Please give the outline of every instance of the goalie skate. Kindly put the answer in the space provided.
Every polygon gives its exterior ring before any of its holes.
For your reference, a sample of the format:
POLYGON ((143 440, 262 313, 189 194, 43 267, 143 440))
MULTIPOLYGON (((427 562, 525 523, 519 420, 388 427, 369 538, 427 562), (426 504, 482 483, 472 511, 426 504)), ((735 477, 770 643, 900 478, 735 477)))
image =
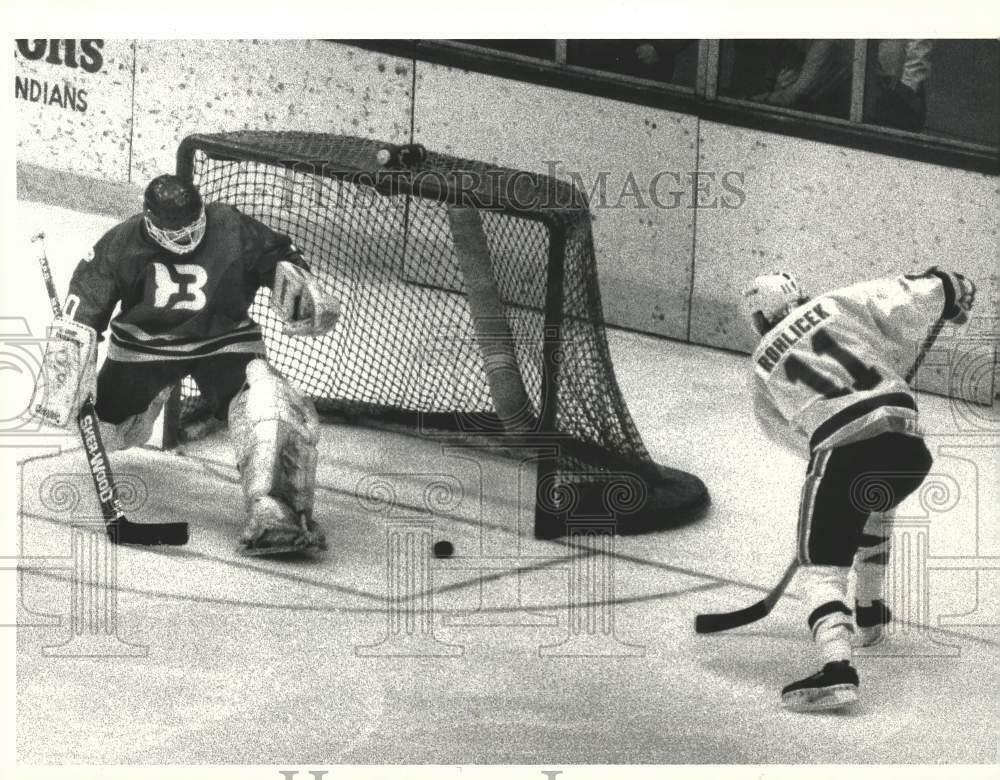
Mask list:
POLYGON ((859 681, 857 673, 849 660, 826 663, 821 671, 809 677, 786 686, 782 691, 782 704, 788 709, 799 712, 806 712, 847 707, 857 702, 859 681))
POLYGON ((325 536, 316 523, 304 515, 296 516, 291 509, 272 497, 266 496, 254 500, 250 508, 247 526, 240 538, 240 550, 244 555, 255 556, 264 556, 296 553, 312 549, 321 550, 327 549, 325 536))

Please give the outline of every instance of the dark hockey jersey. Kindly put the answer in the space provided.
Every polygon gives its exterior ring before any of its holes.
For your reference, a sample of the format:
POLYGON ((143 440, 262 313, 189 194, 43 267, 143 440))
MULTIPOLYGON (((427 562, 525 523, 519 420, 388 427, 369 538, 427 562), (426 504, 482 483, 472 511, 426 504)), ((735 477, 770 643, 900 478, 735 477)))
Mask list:
POLYGON ((141 213, 112 228, 96 243, 89 257, 79 263, 71 280, 64 313, 103 334, 110 324, 109 358, 124 361, 150 361, 187 359, 225 352, 264 353, 261 330, 247 313, 260 286, 272 286, 277 262, 285 260, 305 265, 290 239, 223 203, 206 205, 207 230, 199 246, 187 255, 175 255, 164 249, 148 235, 141 213), (111 320, 118 303, 122 310, 111 320))

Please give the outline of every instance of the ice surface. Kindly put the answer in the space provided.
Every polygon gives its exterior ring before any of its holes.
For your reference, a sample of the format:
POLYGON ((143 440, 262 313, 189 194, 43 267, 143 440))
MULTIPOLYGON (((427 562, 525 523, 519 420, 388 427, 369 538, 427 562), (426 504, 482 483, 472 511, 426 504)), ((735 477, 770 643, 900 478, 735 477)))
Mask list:
MULTIPOLYGON (((234 550, 241 523, 241 496, 224 432, 190 446, 181 454, 141 449, 113 455, 115 468, 132 490, 135 521, 186 519, 193 525, 191 545, 177 549, 118 548, 116 622, 104 649, 124 641, 147 648, 144 655, 114 658, 54 657, 42 648, 72 641, 66 620, 80 604, 108 605, 79 595, 71 604, 73 524, 96 514, 79 450, 26 461, 11 475, 20 487, 24 615, 63 615, 63 626, 22 626, 18 632, 17 760, 24 763, 557 763, 993 763, 1000 743, 1000 543, 997 422, 987 410, 922 396, 921 410, 936 462, 929 489, 907 501, 899 512, 908 577, 899 592, 912 621, 896 628, 888 647, 861 655, 862 704, 847 715, 795 716, 778 706, 780 686, 816 669, 816 661, 795 585, 767 620, 728 634, 700 637, 691 630, 695 612, 740 608, 760 598, 777 580, 792 552, 803 461, 769 443, 750 415, 744 356, 614 331, 609 335, 619 381, 645 442, 659 461, 700 474, 713 494, 709 515, 695 524, 663 534, 606 540, 539 542, 531 537, 533 470, 507 458, 387 431, 325 426, 316 503, 331 549, 319 557, 281 562, 239 557, 234 550), (436 539, 452 540, 457 552, 448 560, 421 559, 418 553, 436 539), (61 504, 52 491, 58 481, 68 484, 61 504)), ((18 214, 27 231, 44 224, 61 290, 80 252, 111 224, 105 219, 24 203, 18 214)), ((32 270, 16 277, 15 313, 40 328, 48 321, 44 296, 32 270)))

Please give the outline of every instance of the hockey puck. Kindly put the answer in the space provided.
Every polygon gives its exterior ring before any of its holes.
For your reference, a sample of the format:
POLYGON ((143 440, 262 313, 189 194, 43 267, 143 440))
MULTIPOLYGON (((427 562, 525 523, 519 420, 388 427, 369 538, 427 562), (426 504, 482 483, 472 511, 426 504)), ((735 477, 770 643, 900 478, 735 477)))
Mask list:
POLYGON ((433 547, 433 553, 436 558, 446 558, 451 557, 455 549, 450 541, 442 540, 435 543, 433 547))

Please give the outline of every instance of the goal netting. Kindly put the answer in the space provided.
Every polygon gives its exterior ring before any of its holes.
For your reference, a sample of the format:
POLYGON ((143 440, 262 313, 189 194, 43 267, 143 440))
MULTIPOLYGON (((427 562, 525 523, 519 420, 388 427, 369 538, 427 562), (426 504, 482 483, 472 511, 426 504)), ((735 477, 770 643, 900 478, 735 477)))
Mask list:
MULTIPOLYGON (((343 313, 335 331, 326 337, 298 339, 284 336, 269 306, 269 291, 262 288, 250 313, 264 330, 269 360, 316 403, 319 413, 409 426, 433 436, 486 437, 537 459, 536 536, 559 535, 566 521, 611 518, 621 533, 652 530, 679 523, 708 500, 699 478, 655 463, 648 454, 618 387, 605 335, 588 203, 580 191, 559 179, 413 149, 362 139, 318 133, 245 131, 190 136, 180 144, 177 173, 197 183, 206 202, 222 201, 290 236, 326 289, 340 300, 343 313), (393 152, 388 165, 379 165, 379 150, 393 152)), ((202 414, 196 386, 187 378, 171 426, 181 433, 202 414)))

